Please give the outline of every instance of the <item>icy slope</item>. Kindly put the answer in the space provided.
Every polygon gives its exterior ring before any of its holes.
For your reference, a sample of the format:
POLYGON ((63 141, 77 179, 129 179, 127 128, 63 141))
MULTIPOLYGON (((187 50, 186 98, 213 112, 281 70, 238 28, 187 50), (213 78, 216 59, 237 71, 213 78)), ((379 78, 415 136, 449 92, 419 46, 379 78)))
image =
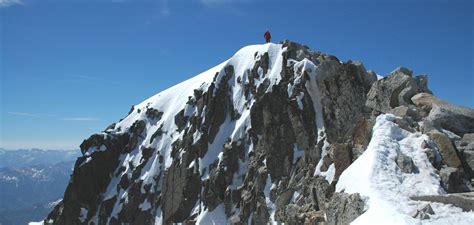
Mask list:
MULTIPOLYGON (((235 75, 227 82, 232 90, 233 107, 242 116, 236 121, 226 120, 219 130, 214 140, 210 145, 205 156, 199 162, 199 169, 204 179, 208 178, 209 165, 222 154, 221 148, 230 136, 232 142, 238 140, 246 132, 245 128, 250 128, 249 119, 249 109, 253 101, 248 106, 245 100, 243 86, 237 84, 237 80, 248 82, 248 71, 252 69, 255 63, 264 53, 268 53, 269 59, 269 66, 266 77, 273 82, 279 82, 282 65, 282 52, 286 50, 280 45, 274 44, 248 46, 240 50, 230 59, 209 70, 164 91, 135 106, 135 110, 121 122, 116 125, 114 129, 127 130, 136 120, 148 120, 146 113, 148 108, 156 109, 163 113, 159 122, 148 121, 146 130, 150 131, 141 143, 141 148, 153 148, 160 149, 160 153, 164 156, 164 161, 160 163, 158 154, 154 159, 149 161, 142 171, 140 179, 144 181, 143 185, 156 182, 152 179, 159 171, 166 170, 171 164, 173 160, 171 156, 173 142, 182 137, 184 132, 173 132, 179 130, 175 123, 175 116, 184 108, 184 117, 197 114, 197 108, 187 105, 190 96, 194 96, 195 90, 206 91, 213 81, 219 82, 225 74, 225 68, 233 65, 235 75), (150 141, 154 133, 158 128, 167 131, 158 139, 150 141)), ((130 164, 136 167, 141 163, 142 155, 138 149, 122 157, 124 158, 122 165, 128 168, 130 164)), ((126 196, 127 192, 116 193, 116 184, 120 181, 116 180, 111 182, 104 199, 117 195, 126 196)), ((145 202, 140 209, 147 210, 151 205, 145 202)), ((259 73, 260 77, 265 76, 260 68, 259 73)), ((131 172, 128 170, 124 170, 121 175, 131 172)), ((119 212, 115 209, 110 216, 116 216, 113 212, 119 212)), ((196 132, 195 137, 199 138, 200 134, 196 132)), ((263 79, 258 79, 256 86, 263 79)), ((162 220, 159 216, 156 223, 162 220)))
POLYGON ((358 193, 367 198, 368 210, 350 224, 364 225, 377 224, 461 224, 474 224, 474 213, 463 212, 458 208, 444 204, 430 203, 436 215, 427 220, 420 220, 412 217, 412 213, 427 203, 408 199, 412 196, 446 194, 440 184, 440 180, 429 160, 425 152, 421 147, 423 142, 428 140, 428 136, 420 133, 411 133, 400 128, 394 121, 395 117, 389 114, 379 115, 373 130, 373 135, 370 143, 366 151, 342 173, 336 187, 337 192, 358 193), (406 154, 414 162, 415 173, 402 172, 396 160, 406 154))

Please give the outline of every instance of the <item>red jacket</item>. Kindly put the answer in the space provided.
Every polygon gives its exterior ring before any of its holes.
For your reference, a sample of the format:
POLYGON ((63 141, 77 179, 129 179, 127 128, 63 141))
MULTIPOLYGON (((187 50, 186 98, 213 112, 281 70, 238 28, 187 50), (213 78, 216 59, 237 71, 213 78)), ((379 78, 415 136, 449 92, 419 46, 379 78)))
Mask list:
POLYGON ((271 39, 271 35, 270 32, 267 31, 264 35, 264 38, 267 39, 271 39))

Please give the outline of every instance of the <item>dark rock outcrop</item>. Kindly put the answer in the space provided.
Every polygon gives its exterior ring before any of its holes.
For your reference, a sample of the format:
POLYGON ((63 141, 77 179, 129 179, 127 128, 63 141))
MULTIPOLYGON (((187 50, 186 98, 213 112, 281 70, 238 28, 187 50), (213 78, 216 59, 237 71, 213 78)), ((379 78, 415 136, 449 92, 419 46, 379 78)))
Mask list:
POLYGON ((445 135, 441 133, 430 133, 430 137, 438 147, 441 155, 445 164, 446 164, 451 167, 457 168, 461 166, 461 162, 458 156, 458 154, 456 150, 453 145, 452 141, 445 135))
POLYGON ((329 205, 326 211, 327 221, 327 225, 342 225, 349 224, 364 212, 364 203, 359 194, 335 193, 330 201, 329 205))
POLYGON ((418 209, 412 213, 412 217, 415 218, 417 218, 422 220, 429 219, 430 217, 430 215, 434 215, 435 214, 430 204, 426 204, 426 205, 419 209, 418 209))
POLYGON ((366 105, 375 110, 386 113, 392 109, 402 105, 408 105, 412 103, 411 99, 415 94, 425 92, 430 92, 427 87, 427 79, 424 75, 413 77, 411 70, 401 67, 399 67, 388 76, 375 82, 372 86, 367 96, 367 100, 366 105))

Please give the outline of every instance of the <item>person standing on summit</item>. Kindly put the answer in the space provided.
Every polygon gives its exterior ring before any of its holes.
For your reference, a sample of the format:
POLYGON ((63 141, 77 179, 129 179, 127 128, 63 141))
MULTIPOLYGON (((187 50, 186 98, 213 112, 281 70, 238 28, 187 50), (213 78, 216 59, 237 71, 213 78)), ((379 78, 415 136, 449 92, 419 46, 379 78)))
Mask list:
POLYGON ((265 40, 266 38, 266 43, 270 43, 271 39, 271 35, 269 31, 270 30, 267 30, 264 35, 265 40))

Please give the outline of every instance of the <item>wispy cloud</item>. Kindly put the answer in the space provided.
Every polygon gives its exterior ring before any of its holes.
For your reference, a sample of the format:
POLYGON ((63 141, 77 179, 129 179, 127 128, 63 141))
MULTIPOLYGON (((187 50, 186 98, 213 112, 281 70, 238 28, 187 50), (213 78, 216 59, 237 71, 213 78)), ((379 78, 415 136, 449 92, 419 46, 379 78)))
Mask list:
POLYGON ((6 7, 14 5, 23 5, 23 2, 20 0, 0 0, 0 8, 6 7))
POLYGON ((89 117, 85 116, 79 117, 61 117, 57 115, 49 114, 34 113, 24 112, 9 111, 8 114, 16 116, 28 117, 41 118, 49 118, 57 120, 66 121, 100 121, 100 119, 95 117, 89 117))
POLYGON ((101 79, 98 77, 83 75, 78 75, 80 76, 75 76, 78 78, 84 80, 93 81, 97 81, 101 79))
POLYGON ((31 113, 25 112, 13 112, 11 111, 6 113, 17 116, 35 117, 53 117, 56 115, 48 114, 31 113))
POLYGON ((59 120, 68 121, 97 121, 101 120, 99 118, 91 117, 72 117, 68 118, 62 118, 59 120))
POLYGON ((169 1, 167 0, 159 0, 159 12, 161 16, 166 16, 170 15, 169 1))

